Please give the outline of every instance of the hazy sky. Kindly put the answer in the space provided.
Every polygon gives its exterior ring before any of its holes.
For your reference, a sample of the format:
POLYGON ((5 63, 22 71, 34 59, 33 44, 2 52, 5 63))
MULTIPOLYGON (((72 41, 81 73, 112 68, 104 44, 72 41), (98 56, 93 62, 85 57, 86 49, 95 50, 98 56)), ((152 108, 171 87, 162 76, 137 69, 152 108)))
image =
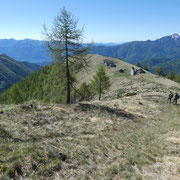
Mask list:
POLYGON ((36 39, 41 39, 42 26, 45 22, 48 27, 50 27, 54 18, 63 7, 71 11, 74 16, 79 19, 79 27, 84 26, 84 30, 85 42, 91 42, 92 40, 95 42, 124 42, 136 40, 146 40, 150 39, 153 40, 168 35, 176 33, 180 33, 180 0, 0 0, 0 39, 8 38, 23 39, 27 38, 36 39))

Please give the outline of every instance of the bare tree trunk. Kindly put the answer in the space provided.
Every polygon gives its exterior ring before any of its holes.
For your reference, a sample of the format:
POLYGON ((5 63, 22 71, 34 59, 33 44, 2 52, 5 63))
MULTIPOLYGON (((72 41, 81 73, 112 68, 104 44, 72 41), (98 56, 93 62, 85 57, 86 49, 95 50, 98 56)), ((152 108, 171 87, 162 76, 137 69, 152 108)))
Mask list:
POLYGON ((100 81, 99 88, 99 100, 101 100, 101 83, 100 81))
POLYGON ((69 104, 70 104, 71 100, 70 99, 70 79, 69 66, 68 51, 67 38, 66 39, 66 43, 65 41, 66 47, 66 71, 67 85, 67 96, 66 103, 69 104))

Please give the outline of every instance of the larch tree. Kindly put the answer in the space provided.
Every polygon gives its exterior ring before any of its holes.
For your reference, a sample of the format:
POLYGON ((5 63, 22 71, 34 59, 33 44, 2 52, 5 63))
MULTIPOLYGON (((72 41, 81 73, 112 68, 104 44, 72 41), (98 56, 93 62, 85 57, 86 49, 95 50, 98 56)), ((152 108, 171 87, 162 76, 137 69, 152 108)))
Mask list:
POLYGON ((89 49, 89 47, 84 45, 83 42, 83 28, 79 29, 77 25, 78 25, 78 20, 74 18, 74 16, 68 11, 64 8, 63 8, 59 14, 54 18, 54 21, 52 26, 50 30, 49 31, 45 24, 44 27, 44 32, 43 30, 44 39, 49 50, 55 61, 60 62, 60 65, 64 66, 65 73, 66 79, 66 90, 67 92, 66 103, 69 104, 71 103, 71 89, 74 87, 72 86, 73 72, 78 72, 81 68, 85 68, 88 66, 88 62, 89 58, 88 59, 87 53, 89 49))
POLYGON ((101 100, 101 95, 105 93, 105 91, 109 89, 111 85, 109 79, 109 78, 106 74, 105 70, 103 66, 100 66, 96 73, 96 75, 94 75, 92 81, 91 79, 91 84, 92 90, 94 94, 99 94, 99 100, 101 100))
POLYGON ((157 75, 165 77, 166 75, 162 67, 159 67, 156 69, 157 75))

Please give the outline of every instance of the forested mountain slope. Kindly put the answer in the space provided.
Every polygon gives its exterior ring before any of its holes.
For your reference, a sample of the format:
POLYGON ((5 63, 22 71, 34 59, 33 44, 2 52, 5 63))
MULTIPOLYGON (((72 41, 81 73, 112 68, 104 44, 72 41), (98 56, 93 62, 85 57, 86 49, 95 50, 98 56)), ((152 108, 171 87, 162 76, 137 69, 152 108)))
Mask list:
POLYGON ((8 56, 4 54, 0 55, 0 92, 8 88, 18 81, 23 79, 32 73, 40 69, 41 67, 41 66, 34 64, 33 64, 26 62, 22 62, 24 63, 19 62, 8 56))
POLYGON ((156 70, 158 67, 162 67, 166 74, 167 74, 171 71, 172 71, 176 74, 180 74, 180 59, 178 60, 174 60, 167 58, 161 58, 159 59, 153 59, 142 61, 141 63, 142 67, 143 65, 147 65, 149 69, 152 73, 156 73, 156 70))

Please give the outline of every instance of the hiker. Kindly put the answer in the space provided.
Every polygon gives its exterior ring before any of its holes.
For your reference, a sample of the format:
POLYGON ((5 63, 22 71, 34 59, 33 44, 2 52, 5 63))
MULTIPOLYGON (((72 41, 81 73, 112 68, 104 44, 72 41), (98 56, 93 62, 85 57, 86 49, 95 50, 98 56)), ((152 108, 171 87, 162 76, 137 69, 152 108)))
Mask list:
POLYGON ((177 104, 177 101, 179 98, 180 97, 178 93, 176 91, 173 102, 171 103, 176 104, 177 104))
POLYGON ((171 90, 168 96, 167 103, 171 104, 171 99, 173 98, 173 94, 171 90))

